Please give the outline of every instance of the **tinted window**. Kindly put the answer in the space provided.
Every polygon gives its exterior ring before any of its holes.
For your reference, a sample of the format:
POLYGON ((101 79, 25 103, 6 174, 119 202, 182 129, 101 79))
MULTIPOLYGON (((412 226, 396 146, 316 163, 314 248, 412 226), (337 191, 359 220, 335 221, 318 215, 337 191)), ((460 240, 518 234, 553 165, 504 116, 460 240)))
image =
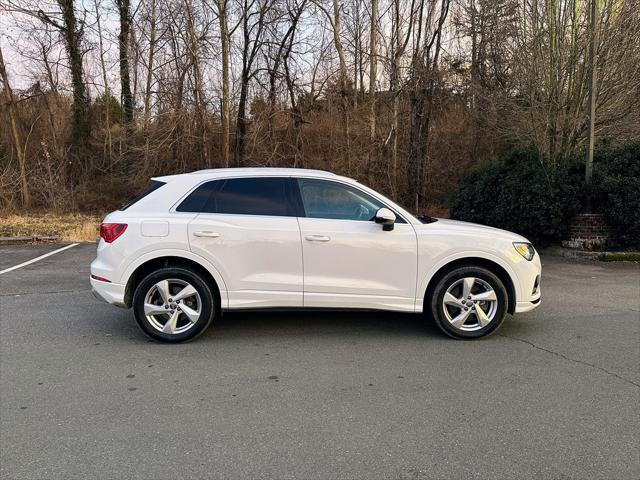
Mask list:
POLYGON ((157 181, 152 181, 150 186, 142 193, 133 199, 126 203, 121 206, 120 209, 121 211, 125 210, 145 197, 162 186, 166 184, 165 182, 157 181))
MULTIPOLYGON (((329 181, 310 179, 298 179, 299 186, 306 217, 315 218, 367 221, 373 220, 378 209, 385 207, 381 202, 356 188, 343 184, 329 181)), ((403 221, 398 217, 399 222, 403 221)))
POLYGON ((276 178, 267 177, 263 178, 248 178, 228 179, 215 195, 215 209, 216 213, 276 216, 295 216, 292 206, 288 199, 287 178, 276 178))
POLYGON ((225 182, 221 181, 212 181, 203 184, 196 188, 175 210, 179 212, 196 212, 215 213, 215 205, 213 201, 209 201, 212 195, 219 186, 225 182))

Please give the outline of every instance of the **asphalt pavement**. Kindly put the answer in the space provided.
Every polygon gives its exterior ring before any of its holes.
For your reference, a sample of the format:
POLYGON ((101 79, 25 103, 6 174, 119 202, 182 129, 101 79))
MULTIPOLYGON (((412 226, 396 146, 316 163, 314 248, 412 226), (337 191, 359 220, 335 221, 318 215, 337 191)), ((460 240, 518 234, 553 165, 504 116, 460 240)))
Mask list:
MULTIPOLYGON (((136 325, 131 312, 98 302, 91 294, 87 276, 96 245, 80 245, 0 276, 0 477, 4 479, 202 479, 206 478, 341 479, 636 479, 640 477, 640 268, 638 264, 586 262, 543 256, 542 305, 535 311, 508 318, 497 334, 477 342, 451 341, 419 316, 390 313, 228 313, 195 342, 176 346, 149 341, 136 325)), ((0 271, 61 247, 61 245, 0 246, 0 271)))

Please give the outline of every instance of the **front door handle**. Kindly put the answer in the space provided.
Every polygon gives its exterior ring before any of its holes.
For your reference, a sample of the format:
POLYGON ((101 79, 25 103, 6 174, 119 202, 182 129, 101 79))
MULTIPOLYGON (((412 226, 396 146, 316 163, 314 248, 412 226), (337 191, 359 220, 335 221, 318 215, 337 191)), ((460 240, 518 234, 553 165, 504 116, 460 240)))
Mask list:
POLYGON ((330 237, 321 235, 306 235, 305 238, 307 241, 322 242, 326 242, 330 241, 330 237))
POLYGON ((215 238, 220 237, 220 234, 216 232, 208 231, 195 231, 193 235, 197 237, 206 237, 215 238))

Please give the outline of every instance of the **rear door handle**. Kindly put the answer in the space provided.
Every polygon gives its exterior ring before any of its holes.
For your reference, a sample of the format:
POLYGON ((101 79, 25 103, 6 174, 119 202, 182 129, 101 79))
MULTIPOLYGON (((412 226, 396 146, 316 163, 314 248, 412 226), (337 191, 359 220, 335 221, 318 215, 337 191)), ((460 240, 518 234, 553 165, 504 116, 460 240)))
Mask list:
POLYGON ((220 237, 220 234, 216 232, 208 231, 197 231, 193 233, 194 236, 199 237, 208 237, 215 238, 220 237))
POLYGON ((305 238, 307 241, 322 242, 326 242, 330 241, 330 237, 321 235, 306 235, 305 238))

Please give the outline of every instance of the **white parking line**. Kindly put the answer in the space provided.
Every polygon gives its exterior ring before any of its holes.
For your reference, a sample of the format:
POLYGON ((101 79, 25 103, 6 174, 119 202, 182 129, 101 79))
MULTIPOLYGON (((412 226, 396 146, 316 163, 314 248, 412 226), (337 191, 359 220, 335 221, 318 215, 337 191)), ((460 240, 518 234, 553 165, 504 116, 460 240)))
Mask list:
POLYGON ((25 262, 8 268, 0 271, 0 275, 4 274, 9 272, 23 267, 32 264, 45 258, 56 254, 76 246, 80 243, 74 243, 40 256, 25 262))

